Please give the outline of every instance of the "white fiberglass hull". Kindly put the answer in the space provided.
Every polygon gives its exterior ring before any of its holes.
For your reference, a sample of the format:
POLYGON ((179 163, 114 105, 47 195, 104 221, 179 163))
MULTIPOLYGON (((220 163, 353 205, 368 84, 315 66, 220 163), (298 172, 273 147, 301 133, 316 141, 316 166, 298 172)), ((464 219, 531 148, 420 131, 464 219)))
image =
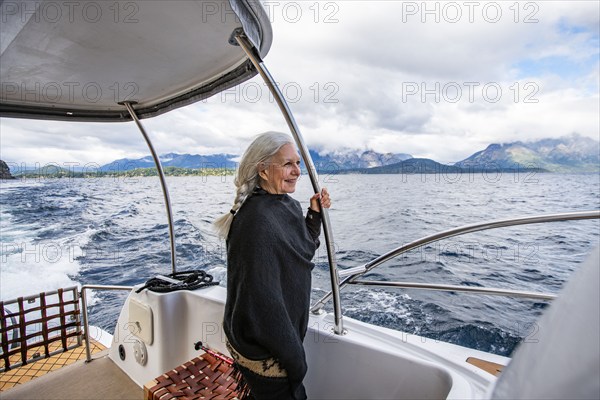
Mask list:
MULTIPOLYGON (((341 336, 332 334, 333 316, 329 314, 311 315, 307 335, 304 342, 309 370, 305 383, 309 398, 330 399, 369 399, 455 398, 460 399, 481 398, 496 379, 494 376, 466 362, 468 357, 476 357, 502 364, 509 362, 506 358, 371 325, 345 317, 346 334, 341 336)), ((132 292, 121 313, 110 352, 111 359, 141 386, 165 372, 197 356, 194 343, 200 340, 209 347, 227 354, 222 324, 226 288, 211 287, 191 292, 186 291, 163 294, 145 291, 138 294, 132 292), (142 365, 136 359, 141 351, 146 351, 146 364, 142 365)))

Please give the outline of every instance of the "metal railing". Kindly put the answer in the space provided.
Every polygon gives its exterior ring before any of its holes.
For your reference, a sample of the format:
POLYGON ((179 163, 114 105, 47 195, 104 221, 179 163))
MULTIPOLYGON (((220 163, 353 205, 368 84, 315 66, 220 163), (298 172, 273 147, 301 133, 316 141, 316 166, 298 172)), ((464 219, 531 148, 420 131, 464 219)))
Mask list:
POLYGON ((81 293, 82 309, 84 329, 84 338, 86 346, 86 362, 90 362, 92 360, 91 353, 89 331, 89 325, 87 307, 87 295, 86 291, 90 289, 101 290, 123 290, 130 291, 134 288, 131 286, 125 286, 103 285, 83 285, 81 288, 81 293))
POLYGON ((478 294, 495 295, 517 297, 538 299, 541 300, 552 300, 556 298, 556 295, 550 294, 497 288, 479 287, 473 287, 456 285, 434 284, 411 282, 376 281, 375 281, 356 280, 349 283, 355 285, 391 287, 413 289, 420 289, 441 291, 469 293, 478 294))
MULTIPOLYGON (((443 285, 419 283, 396 282, 359 281, 358 278, 380 265, 400 255, 418 247, 444 239, 465 234, 504 227, 541 223, 555 222, 573 220, 600 219, 600 210, 522 217, 484 222, 462 226, 424 237, 390 251, 361 266, 339 271, 340 277, 345 277, 340 284, 339 290, 349 284, 386 286, 414 288, 433 290, 441 290, 471 292, 485 292, 485 294, 548 299, 554 295, 511 290, 488 288, 478 288, 462 286, 454 286, 444 289, 443 285)), ((314 313, 318 313, 332 296, 333 290, 320 299, 310 310, 314 313)))
POLYGON ((119 104, 124 105, 139 129, 146 142, 151 154, 156 167, 163 194, 165 207, 167 215, 171 254, 170 252, 171 259, 172 273, 175 274, 177 272, 176 267, 176 253, 175 236, 171 203, 168 188, 160 159, 154 148, 151 140, 145 129, 137 116, 133 107, 134 102, 130 101, 120 102, 119 104))
MULTIPOLYGON (((315 193, 321 193, 316 170, 314 164, 291 111, 284 97, 273 78, 248 39, 243 33, 238 33, 235 38, 240 46, 245 52, 263 79, 265 83, 274 97, 285 119, 297 145, 302 157, 305 162, 313 189, 315 193)), ((342 313, 339 292, 339 278, 335 254, 333 236, 328 211, 322 207, 321 212, 324 233, 330 270, 330 276, 332 287, 334 310, 334 332, 337 334, 343 334, 343 326, 342 313)))

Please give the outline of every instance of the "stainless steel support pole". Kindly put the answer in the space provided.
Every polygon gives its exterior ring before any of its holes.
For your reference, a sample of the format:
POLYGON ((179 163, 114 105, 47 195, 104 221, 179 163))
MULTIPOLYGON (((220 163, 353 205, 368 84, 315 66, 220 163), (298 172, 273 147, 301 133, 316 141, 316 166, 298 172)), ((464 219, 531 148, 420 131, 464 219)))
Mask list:
POLYGON ((82 311, 83 316, 84 334, 84 338, 86 346, 86 362, 91 362, 91 354, 89 334, 89 326, 87 308, 87 296, 85 292, 84 287, 81 291, 82 311))
MULTIPOLYGON (((253 46, 245 35, 236 35, 235 37, 239 45, 246 53, 251 61, 258 71, 274 97, 286 121, 295 140, 302 157, 305 162, 314 192, 319 193, 321 191, 318 180, 316 169, 301 134, 299 129, 283 95, 264 64, 256 52, 253 46)), ((333 305, 335 322, 334 331, 337 334, 343 334, 343 324, 339 290, 339 278, 337 270, 337 263, 335 257, 334 244, 330 221, 327 209, 323 208, 321 210, 325 239, 327 250, 333 296, 333 305)))
POLYGON ((86 347, 86 362, 90 362, 92 359, 91 354, 89 332, 89 325, 87 307, 87 289, 114 290, 125 290, 130 291, 134 288, 130 286, 121 286, 99 285, 83 285, 81 289, 82 311, 83 316, 84 332, 84 336, 86 347))
POLYGON ((170 241, 172 274, 176 274, 176 256, 175 237, 173 220, 171 204, 166 181, 161 163, 149 137, 137 116, 130 101, 121 103, 125 106, 135 122, 143 136, 149 148, 158 172, 164 199, 167 215, 170 241))

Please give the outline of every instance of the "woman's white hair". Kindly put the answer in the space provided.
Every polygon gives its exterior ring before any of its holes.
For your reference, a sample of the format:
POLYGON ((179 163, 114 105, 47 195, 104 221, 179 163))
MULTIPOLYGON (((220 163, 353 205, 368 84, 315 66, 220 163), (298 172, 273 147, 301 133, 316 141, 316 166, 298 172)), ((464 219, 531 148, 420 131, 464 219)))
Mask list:
POLYGON ((268 163, 273 156, 286 144, 296 145, 291 136, 278 132, 267 132, 257 136, 249 146, 244 153, 239 164, 234 181, 236 189, 236 196, 231 210, 217 219, 214 223, 217 234, 222 238, 227 238, 234 215, 241 207, 259 183, 259 164, 268 163))

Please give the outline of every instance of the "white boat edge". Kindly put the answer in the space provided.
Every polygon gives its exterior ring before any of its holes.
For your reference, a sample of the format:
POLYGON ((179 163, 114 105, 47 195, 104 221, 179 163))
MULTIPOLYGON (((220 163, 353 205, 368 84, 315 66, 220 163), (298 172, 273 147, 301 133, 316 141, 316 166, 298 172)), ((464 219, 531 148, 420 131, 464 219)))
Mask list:
MULTIPOLYGON (((310 315, 307 335, 304 342, 309 370, 305 382, 309 398, 330 399, 359 399, 442 398, 457 399, 482 398, 497 377, 465 361, 471 356, 503 365, 508 364, 508 358, 373 325, 345 317, 346 335, 333 334, 334 319, 332 314, 310 315)), ((228 354, 222 326, 226 289, 218 286, 193 291, 183 291, 164 294, 147 291, 136 293, 134 289, 127 299, 118 320, 108 356, 139 385, 143 386, 156 377, 201 354, 193 346, 199 340, 212 349, 228 354)))
POLYGON ((89 328, 89 338, 95 340, 107 348, 111 347, 113 340, 113 335, 99 327, 91 325, 90 324, 89 328))
MULTIPOLYGON (((345 335, 333 334, 334 317, 331 313, 311 314, 304 343, 309 371, 305 379, 309 399, 402 399, 425 398, 468 399, 493 398, 547 398, 559 392, 563 398, 588 398, 589 393, 600 393, 600 366, 598 333, 600 297, 598 289, 599 276, 600 248, 596 247, 569 280, 557 298, 536 322, 539 334, 536 340, 524 340, 514 353, 513 359, 370 324, 344 317, 345 335), (506 366, 499 378, 467 362, 471 357, 506 366)), ((193 291, 181 291, 164 294, 145 290, 138 293, 131 290, 119 317, 108 356, 140 386, 200 354, 193 346, 199 340, 210 348, 228 355, 222 325, 226 288, 219 285, 193 291)))

